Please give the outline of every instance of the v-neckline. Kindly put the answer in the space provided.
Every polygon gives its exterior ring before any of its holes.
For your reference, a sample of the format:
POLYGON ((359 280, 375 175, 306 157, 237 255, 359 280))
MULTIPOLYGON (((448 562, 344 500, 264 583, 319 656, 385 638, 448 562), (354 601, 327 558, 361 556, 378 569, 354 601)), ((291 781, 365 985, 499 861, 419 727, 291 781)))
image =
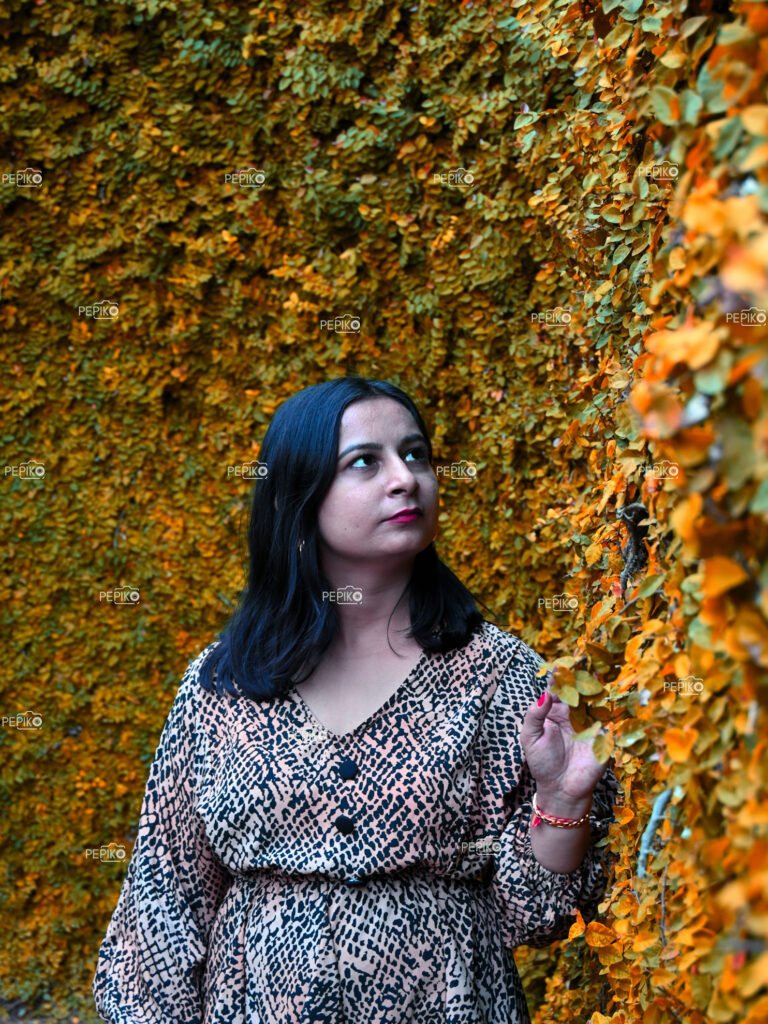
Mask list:
POLYGON ((429 653, 426 649, 422 649, 421 655, 406 677, 386 700, 364 720, 352 729, 340 734, 332 731, 320 721, 298 691, 294 688, 290 689, 289 696, 303 709, 305 716, 317 725, 329 736, 338 741, 347 739, 354 736, 371 724, 377 718, 386 713, 407 688, 418 671, 429 657, 429 653))

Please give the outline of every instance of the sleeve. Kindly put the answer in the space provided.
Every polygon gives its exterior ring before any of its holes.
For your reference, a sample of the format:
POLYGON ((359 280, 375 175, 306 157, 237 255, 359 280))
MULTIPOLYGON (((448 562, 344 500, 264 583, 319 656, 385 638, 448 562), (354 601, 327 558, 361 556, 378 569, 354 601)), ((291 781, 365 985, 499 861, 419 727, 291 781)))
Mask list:
POLYGON ((570 873, 552 872, 536 859, 531 844, 532 799, 537 787, 527 765, 518 734, 525 712, 547 687, 546 677, 536 678, 536 672, 545 662, 521 640, 503 674, 492 702, 491 725, 494 749, 508 751, 500 778, 506 781, 497 792, 506 807, 504 825, 495 843, 493 887, 500 914, 505 947, 510 948, 520 945, 543 947, 566 936, 575 919, 575 909, 580 909, 586 923, 593 920, 606 891, 609 875, 616 856, 605 846, 610 823, 615 820, 614 805, 620 802, 620 789, 610 761, 595 788, 590 816, 591 840, 580 865, 570 873))
POLYGON ((195 810, 195 780, 200 752, 194 729, 199 691, 193 670, 202 656, 188 666, 162 731, 146 785, 135 844, 117 904, 102 943, 92 989, 96 1007, 101 1018, 111 1024, 202 1024, 201 981, 211 926, 233 876, 210 849, 203 825, 195 810))

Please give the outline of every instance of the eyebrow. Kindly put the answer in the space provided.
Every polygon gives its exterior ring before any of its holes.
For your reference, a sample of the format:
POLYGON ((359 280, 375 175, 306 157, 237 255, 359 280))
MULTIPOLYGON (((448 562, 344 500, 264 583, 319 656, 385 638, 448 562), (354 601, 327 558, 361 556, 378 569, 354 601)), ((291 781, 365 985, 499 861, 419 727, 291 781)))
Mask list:
MULTIPOLYGON (((373 450, 382 450, 384 446, 380 443, 368 442, 363 443, 356 443, 349 446, 342 451, 338 457, 338 462, 351 452, 358 449, 373 450)), ((401 438, 400 445, 416 441, 420 441, 426 445, 426 440, 421 433, 413 433, 401 438)))

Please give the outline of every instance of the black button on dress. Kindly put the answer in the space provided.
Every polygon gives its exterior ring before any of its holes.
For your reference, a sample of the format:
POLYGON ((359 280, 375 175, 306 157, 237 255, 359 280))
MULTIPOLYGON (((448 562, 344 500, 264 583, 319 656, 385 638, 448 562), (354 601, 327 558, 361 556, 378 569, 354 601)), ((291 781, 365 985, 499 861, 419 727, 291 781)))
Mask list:
POLYGON ((339 774, 343 779, 350 780, 356 776, 358 772, 358 768, 354 761, 349 758, 345 758, 338 767, 339 774))
POLYGON ((335 824, 339 831, 346 835, 352 834, 355 830, 355 826, 353 820, 349 817, 345 815, 339 815, 336 819, 335 824))

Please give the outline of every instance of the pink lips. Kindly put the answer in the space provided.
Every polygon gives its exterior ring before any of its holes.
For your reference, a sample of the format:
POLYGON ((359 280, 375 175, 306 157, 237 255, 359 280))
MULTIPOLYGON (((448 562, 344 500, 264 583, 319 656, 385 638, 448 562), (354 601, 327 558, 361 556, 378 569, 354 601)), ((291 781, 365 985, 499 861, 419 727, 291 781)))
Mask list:
POLYGON ((417 508, 411 508, 409 509, 404 509, 387 520, 387 521, 404 522, 410 522, 421 517, 422 512, 417 508))

